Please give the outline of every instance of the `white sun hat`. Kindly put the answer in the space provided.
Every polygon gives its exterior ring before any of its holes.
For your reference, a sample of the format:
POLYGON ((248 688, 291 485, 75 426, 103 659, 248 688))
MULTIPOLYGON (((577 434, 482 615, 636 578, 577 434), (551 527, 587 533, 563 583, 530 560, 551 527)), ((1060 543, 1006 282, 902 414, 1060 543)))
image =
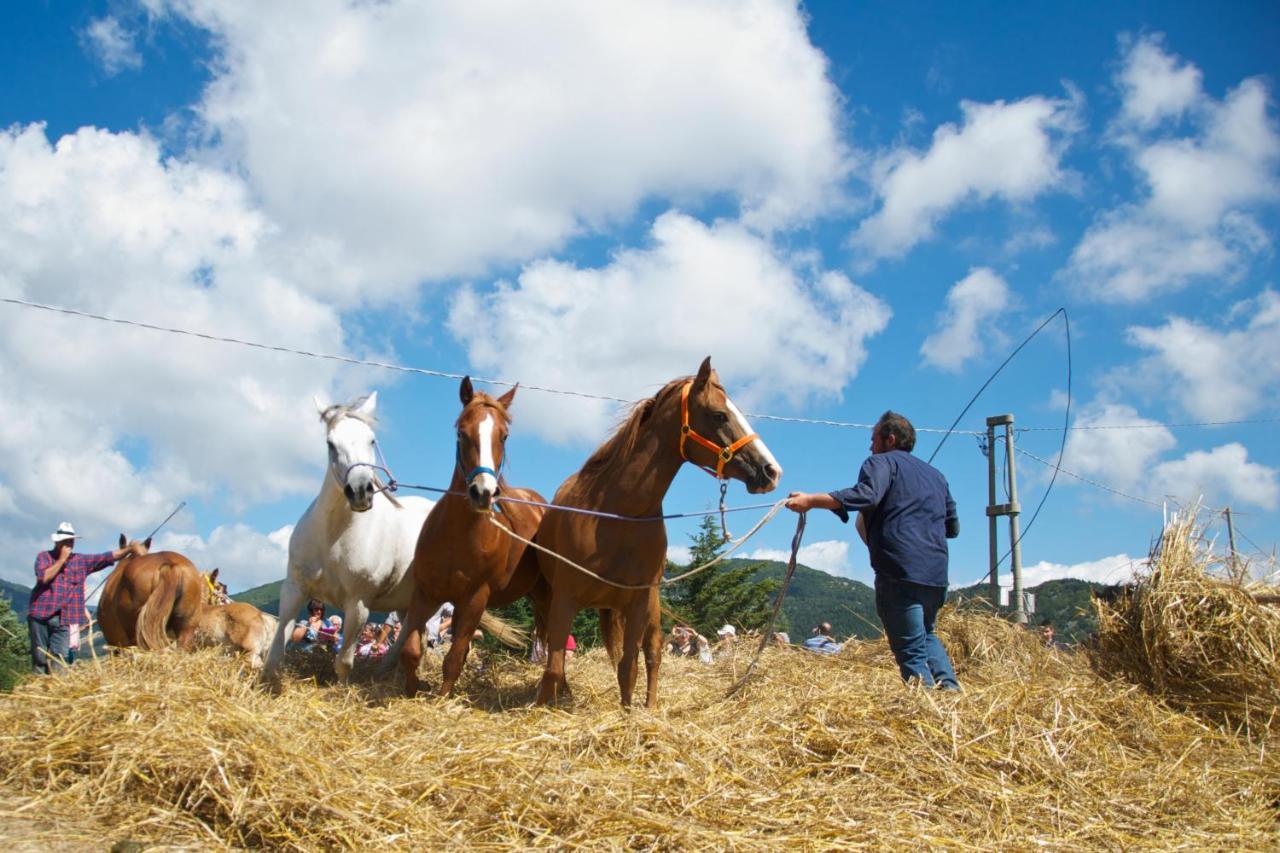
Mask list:
POLYGON ((65 521, 60 524, 55 532, 51 536, 52 541, 56 543, 66 540, 71 540, 76 538, 75 530, 70 522, 65 521))
POLYGON ((717 633, 718 636, 723 636, 727 635, 732 636, 736 636, 736 630, 734 626, 730 624, 726 624, 720 628, 717 633))

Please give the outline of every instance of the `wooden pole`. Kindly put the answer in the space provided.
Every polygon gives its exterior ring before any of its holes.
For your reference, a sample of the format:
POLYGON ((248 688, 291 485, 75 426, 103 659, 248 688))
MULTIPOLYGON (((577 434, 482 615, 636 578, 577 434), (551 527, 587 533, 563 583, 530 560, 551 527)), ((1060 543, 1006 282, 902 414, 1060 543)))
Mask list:
POLYGON ((1228 531, 1232 574, 1234 579, 1239 580, 1239 564, 1235 540, 1233 522, 1231 509, 1228 505, 1224 510, 1225 517, 1228 531))

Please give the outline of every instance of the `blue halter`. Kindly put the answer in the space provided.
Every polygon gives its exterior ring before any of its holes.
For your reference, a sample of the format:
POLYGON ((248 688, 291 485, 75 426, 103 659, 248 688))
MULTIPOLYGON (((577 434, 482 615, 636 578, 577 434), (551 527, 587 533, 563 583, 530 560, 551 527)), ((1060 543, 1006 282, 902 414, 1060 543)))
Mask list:
MULTIPOLYGON (((502 462, 499 463, 498 470, 485 466, 478 466, 472 469, 469 473, 465 474, 465 484, 469 487, 476 478, 483 474, 489 474, 496 480, 500 479, 500 472, 505 462, 505 454, 502 462)), ((462 463, 460 442, 456 442, 455 449, 456 464, 459 470, 465 470, 462 463)))

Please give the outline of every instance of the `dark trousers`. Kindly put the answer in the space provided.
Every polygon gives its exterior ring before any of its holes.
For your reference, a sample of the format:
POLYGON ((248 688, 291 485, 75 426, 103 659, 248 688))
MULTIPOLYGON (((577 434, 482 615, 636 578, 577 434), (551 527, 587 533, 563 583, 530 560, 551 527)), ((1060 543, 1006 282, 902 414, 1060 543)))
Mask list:
POLYGON ((934 631, 936 615, 945 600, 946 588, 926 586, 877 576, 875 582, 876 608, 904 681, 917 679, 926 686, 936 686, 948 689, 960 689, 948 654, 934 631))
POLYGON ((33 673, 38 674, 48 674, 60 670, 65 664, 70 662, 70 651, 69 646, 70 634, 68 626, 62 624, 61 614, 54 614, 46 618, 28 617, 33 673))

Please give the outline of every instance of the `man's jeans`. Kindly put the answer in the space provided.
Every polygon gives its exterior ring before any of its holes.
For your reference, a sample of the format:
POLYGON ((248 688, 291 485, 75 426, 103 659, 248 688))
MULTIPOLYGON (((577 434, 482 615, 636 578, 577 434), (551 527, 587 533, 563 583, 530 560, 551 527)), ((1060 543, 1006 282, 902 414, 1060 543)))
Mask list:
POLYGON ((62 624, 61 614, 54 614, 44 619, 28 616, 33 672, 37 674, 47 674, 58 671, 70 660, 69 637, 69 627, 62 624))
POLYGON ((945 588, 920 585, 877 576, 875 582, 876 607, 892 651, 905 682, 915 678, 925 685, 955 690, 959 689, 955 673, 946 651, 934 631, 936 614, 945 600, 945 588))

